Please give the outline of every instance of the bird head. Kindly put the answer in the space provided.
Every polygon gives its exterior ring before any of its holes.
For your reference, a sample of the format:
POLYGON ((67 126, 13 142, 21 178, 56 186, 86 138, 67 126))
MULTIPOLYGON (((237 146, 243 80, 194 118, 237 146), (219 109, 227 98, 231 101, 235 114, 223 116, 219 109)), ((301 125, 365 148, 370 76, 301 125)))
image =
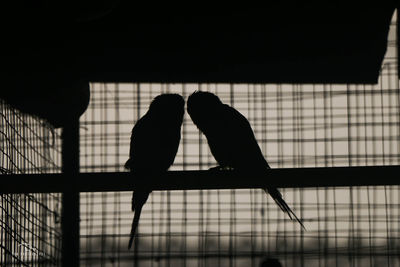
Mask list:
POLYGON ((150 113, 157 118, 158 118, 163 122, 170 123, 171 120, 176 121, 179 123, 182 123, 184 112, 184 108, 185 102, 182 96, 178 94, 161 94, 154 98, 150 105, 149 110, 150 113))
POLYGON ((204 132, 208 128, 207 125, 209 125, 218 114, 218 109, 224 104, 220 100, 215 94, 208 92, 199 91, 195 91, 194 93, 189 96, 187 103, 187 110, 192 120, 197 126, 200 130, 204 132))

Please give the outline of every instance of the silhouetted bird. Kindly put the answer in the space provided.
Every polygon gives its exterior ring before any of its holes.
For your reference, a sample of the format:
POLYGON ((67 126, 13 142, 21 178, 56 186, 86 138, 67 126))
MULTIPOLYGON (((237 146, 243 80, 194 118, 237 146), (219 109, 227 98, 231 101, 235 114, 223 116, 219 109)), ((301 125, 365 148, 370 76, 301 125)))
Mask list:
MULTIPOLYGON (((240 113, 235 109, 221 102, 217 96, 209 92, 196 91, 188 99, 187 106, 187 110, 192 120, 200 130, 206 136, 211 152, 218 163, 220 168, 231 168, 239 170, 254 171, 262 171, 270 168, 262 153, 248 120, 240 113)), ((288 214, 291 219, 295 218, 304 228, 302 223, 293 212, 283 199, 281 193, 275 188, 269 187, 263 190, 269 193, 281 209, 288 214)))
MULTIPOLYGON (((152 102, 147 113, 140 119, 136 123, 132 131, 130 149, 130 157, 124 166, 132 172, 150 174, 155 174, 166 171, 173 164, 178 148, 181 136, 180 134, 184 111, 184 100, 179 94, 164 94, 156 97, 152 102)), ((140 217, 141 211, 151 191, 147 189, 141 189, 133 191, 132 202, 132 211, 135 211, 128 248, 131 248, 140 217)))
POLYGON ((272 258, 266 258, 260 263, 260 267, 282 267, 282 265, 279 261, 279 260, 272 258))

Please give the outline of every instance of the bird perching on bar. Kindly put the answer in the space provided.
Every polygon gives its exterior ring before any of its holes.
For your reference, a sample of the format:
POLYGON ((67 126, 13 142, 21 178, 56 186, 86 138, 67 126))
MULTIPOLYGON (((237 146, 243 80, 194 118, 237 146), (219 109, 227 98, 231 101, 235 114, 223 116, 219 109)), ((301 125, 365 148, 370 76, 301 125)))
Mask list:
MULTIPOLYGON (((206 137, 212 154, 219 165, 216 169, 222 169, 231 168, 237 170, 243 170, 249 172, 256 171, 266 171, 270 168, 261 151, 249 122, 241 113, 228 105, 222 103, 220 99, 212 93, 208 92, 197 91, 188 97, 187 106, 187 110, 193 122, 206 137)), ((283 199, 281 194, 277 188, 272 187, 268 187, 263 190, 270 195, 281 209, 292 219, 297 220, 304 229, 304 227, 300 219, 299 219, 283 199)))
MULTIPOLYGON (((181 136, 181 127, 183 119, 185 102, 181 95, 175 94, 163 94, 154 98, 150 105, 149 109, 145 115, 137 121, 133 128, 131 138, 129 158, 125 165, 126 168, 135 173, 140 173, 148 175, 156 175, 168 170, 173 163, 178 150, 181 136)), ((139 221, 142 208, 147 200, 151 190, 144 188, 139 188, 133 192, 132 201, 132 210, 134 213, 128 248, 131 248, 139 221)))

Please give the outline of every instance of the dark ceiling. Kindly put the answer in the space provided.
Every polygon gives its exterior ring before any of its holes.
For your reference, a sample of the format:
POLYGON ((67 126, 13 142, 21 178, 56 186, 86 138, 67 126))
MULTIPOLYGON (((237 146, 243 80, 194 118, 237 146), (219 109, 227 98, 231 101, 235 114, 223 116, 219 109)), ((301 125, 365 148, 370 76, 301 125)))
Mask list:
POLYGON ((152 1, 105 0, 86 0, 60 4, 59 1, 43 1, 39 4, 14 6, 9 9, 3 42, 7 48, 2 52, 6 68, 17 73, 36 71, 77 71, 84 77, 93 81, 128 82, 226 82, 271 83, 281 82, 294 83, 376 83, 385 51, 389 25, 395 6, 395 1, 265 1, 261 4, 248 1, 234 2, 202 1, 182 3, 171 1, 158 2, 152 1))
POLYGON ((23 111, 44 117, 57 126, 62 126, 72 114, 80 114, 85 110, 89 97, 89 81, 106 82, 160 82, 265 83, 376 83, 386 49, 389 26, 397 2, 393 0, 381 1, 265 1, 261 4, 248 1, 236 2, 198 1, 184 4, 172 1, 165 2, 116 0, 54 1, 44 0, 29 4, 13 1, 3 8, 1 22, 3 26, 1 55, 3 67, 3 79, 0 97, 23 111))

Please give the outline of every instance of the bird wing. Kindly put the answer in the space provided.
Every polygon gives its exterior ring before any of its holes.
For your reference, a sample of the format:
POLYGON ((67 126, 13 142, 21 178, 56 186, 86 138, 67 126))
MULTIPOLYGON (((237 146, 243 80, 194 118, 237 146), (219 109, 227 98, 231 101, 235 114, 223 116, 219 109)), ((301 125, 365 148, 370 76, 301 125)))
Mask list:
POLYGON ((131 170, 137 170, 166 171, 172 164, 178 149, 180 138, 180 128, 167 127, 163 128, 162 126, 147 115, 145 115, 136 123, 132 131, 130 151, 130 157, 125 166, 131 170))
MULTIPOLYGON (((230 139, 233 146, 236 142, 235 148, 237 149, 234 160, 234 165, 236 169, 242 169, 250 171, 253 170, 264 170, 270 168, 261 151, 249 122, 240 112, 226 105, 224 108, 226 115, 226 123, 229 124, 229 131, 236 133, 234 139, 230 139)), ((272 187, 268 187, 264 189, 271 196, 277 204, 291 219, 299 222, 301 226, 305 229, 303 223, 296 215, 282 197, 282 195, 277 188, 272 187)))
POLYGON ((229 132, 229 138, 224 140, 230 142, 229 146, 234 150, 230 152, 236 156, 231 160, 235 161, 233 163, 236 169, 261 168, 259 169, 269 168, 268 164, 264 157, 256 139, 254 133, 250 124, 248 120, 240 112, 233 108, 227 105, 223 105, 223 118, 224 124, 226 128, 229 132))

